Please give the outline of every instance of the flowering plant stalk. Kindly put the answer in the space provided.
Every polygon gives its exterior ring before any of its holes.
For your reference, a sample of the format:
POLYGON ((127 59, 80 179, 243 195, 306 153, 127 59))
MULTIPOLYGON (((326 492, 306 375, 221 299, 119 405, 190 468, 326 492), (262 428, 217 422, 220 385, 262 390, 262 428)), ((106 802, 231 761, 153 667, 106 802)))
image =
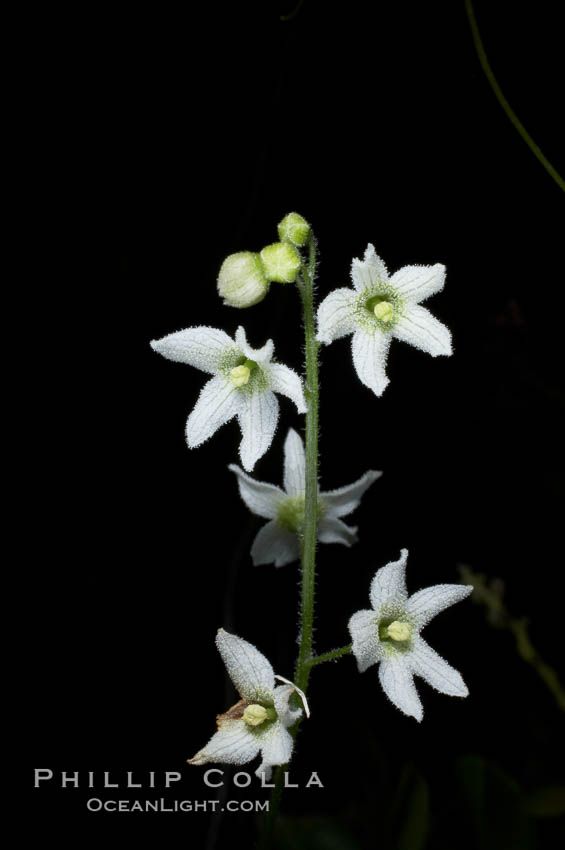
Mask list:
MULTIPOLYGON (((318 355, 319 343, 317 339, 314 308, 314 285, 317 251, 315 238, 310 234, 308 260, 301 263, 301 280, 297 281, 302 302, 305 339, 305 372, 306 380, 305 395, 308 406, 305 433, 305 484, 304 527, 301 556, 301 627, 299 648, 295 671, 295 680, 298 687, 307 695, 310 674, 313 643, 313 636, 317 530, 318 519, 319 433, 319 360, 318 355)), ((284 786, 284 766, 279 766, 275 773, 274 788, 271 792, 269 811, 264 824, 262 839, 263 847, 268 845, 279 810, 284 786)), ((300 721, 300 717, 290 732, 296 738, 300 721)))
POLYGON ((375 573, 370 588, 371 608, 354 613, 349 620, 350 644, 315 656, 313 642, 317 542, 353 545, 358 531, 340 520, 355 510, 365 492, 382 473, 370 470, 352 484, 325 493, 319 490, 319 347, 352 333, 352 361, 361 383, 380 398, 387 386, 386 362, 391 341, 396 337, 434 356, 451 354, 451 333, 420 303, 443 288, 446 270, 442 265, 405 267, 391 275, 370 244, 362 260, 354 258, 351 269, 352 288, 335 289, 315 308, 317 243, 309 223, 296 213, 289 213, 278 226, 280 241, 264 248, 260 253, 242 252, 226 258, 218 276, 218 290, 226 305, 240 309, 251 307, 267 296, 271 283, 295 284, 301 298, 305 345, 305 385, 294 371, 274 360, 274 343, 270 340, 257 350, 250 347, 242 326, 233 339, 222 330, 207 327, 189 328, 152 342, 152 348, 167 358, 192 365, 212 375, 187 422, 188 447, 195 448, 207 440, 220 427, 236 417, 242 433, 240 456, 245 472, 232 463, 241 497, 251 512, 270 520, 259 532, 250 551, 255 564, 287 565, 300 556, 301 583, 299 648, 292 681, 276 673, 267 658, 246 640, 220 629, 215 642, 241 700, 217 717, 217 732, 188 762, 200 766, 212 762, 243 764, 262 756, 255 774, 268 784, 275 768, 268 814, 264 822, 261 845, 268 847, 281 802, 285 770, 293 755, 294 742, 303 717, 309 717, 308 692, 311 670, 321 664, 353 653, 360 673, 377 664, 379 682, 389 700, 406 715, 421 721, 424 712, 413 678, 418 675, 442 693, 464 697, 468 691, 460 675, 426 643, 419 633, 436 614, 468 595, 472 586, 444 584, 428 587, 409 596, 406 587, 407 551, 375 573), (280 413, 276 393, 289 397, 305 417, 305 447, 299 435, 291 428, 285 441, 284 490, 248 475, 271 444, 280 413))
POLYGON ((301 638, 295 674, 298 685, 306 694, 310 671, 309 661, 312 655, 316 556, 318 486, 319 385, 318 342, 316 338, 316 331, 314 313, 314 279, 316 267, 316 242, 311 235, 309 242, 309 261, 301 265, 302 281, 298 284, 303 306, 303 317, 305 333, 305 353, 306 396, 308 407, 306 418, 306 431, 305 450, 306 454, 305 499, 305 516, 301 558, 302 581, 301 586, 301 638))

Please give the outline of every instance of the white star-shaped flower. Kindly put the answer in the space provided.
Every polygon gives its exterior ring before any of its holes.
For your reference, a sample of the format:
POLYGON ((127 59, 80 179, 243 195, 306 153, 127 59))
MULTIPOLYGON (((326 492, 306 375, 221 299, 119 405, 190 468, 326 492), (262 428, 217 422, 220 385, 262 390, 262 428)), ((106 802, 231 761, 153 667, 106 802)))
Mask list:
POLYGON ((408 598, 405 581, 405 570, 408 553, 404 548, 399 559, 378 570, 373 579, 370 590, 371 610, 360 610, 351 617, 348 627, 353 641, 352 651, 357 660, 359 672, 363 672, 374 664, 379 663, 379 679, 387 697, 404 713, 421 721, 423 710, 413 679, 416 674, 441 693, 463 697, 469 694, 460 674, 433 650, 420 635, 421 630, 440 612, 469 595, 474 587, 456 584, 442 584, 424 588, 408 598))
POLYGON ((271 339, 260 349, 255 350, 248 345, 244 329, 240 326, 235 333, 235 342, 222 330, 209 327, 188 328, 151 342, 151 347, 168 359, 188 364, 213 375, 203 388, 196 404, 187 421, 186 436, 189 447, 194 448, 205 442, 224 424, 236 416, 243 434, 239 450, 242 463, 246 470, 252 470, 256 462, 269 448, 275 432, 279 414, 279 404, 274 392, 286 395, 295 403, 299 413, 305 413, 307 409, 300 378, 291 368, 272 360, 274 345, 271 339))
POLYGON ((308 715, 307 703, 302 692, 282 677, 275 676, 271 664, 253 645, 221 629, 217 633, 216 644, 229 674, 241 698, 238 702, 225 713, 217 716, 218 729, 205 747, 189 760, 189 764, 202 765, 212 762, 242 765, 252 760, 260 753, 263 759, 255 774, 269 781, 273 766, 285 764, 290 760, 293 748, 293 739, 288 730, 301 715, 303 709, 290 707, 289 698, 295 690, 300 694, 308 715), (288 684, 274 686, 276 677, 288 684))
MULTIPOLYGON (((303 441, 296 431, 289 429, 284 448, 284 490, 272 484, 255 480, 243 472, 237 465, 231 464, 228 468, 237 475, 240 495, 250 511, 270 521, 258 532, 250 551, 254 565, 272 563, 280 567, 300 558, 300 545, 299 538, 303 530, 305 509, 305 454, 303 441)), ((340 518, 353 512, 358 506, 364 493, 375 480, 381 476, 383 472, 370 470, 355 482, 339 489, 318 493, 318 541, 325 543, 341 543, 349 547, 357 541, 357 528, 346 525, 340 518)))
POLYGON ((353 288, 337 288, 323 300, 318 309, 318 340, 327 344, 352 332, 352 351, 354 367, 361 381, 380 397, 389 382, 385 370, 389 347, 393 337, 404 341, 434 356, 452 354, 450 331, 419 303, 440 291, 445 282, 445 267, 440 264, 429 266, 406 266, 390 276, 384 263, 376 254, 373 245, 368 245, 363 261, 356 258, 352 261, 351 274, 353 288))

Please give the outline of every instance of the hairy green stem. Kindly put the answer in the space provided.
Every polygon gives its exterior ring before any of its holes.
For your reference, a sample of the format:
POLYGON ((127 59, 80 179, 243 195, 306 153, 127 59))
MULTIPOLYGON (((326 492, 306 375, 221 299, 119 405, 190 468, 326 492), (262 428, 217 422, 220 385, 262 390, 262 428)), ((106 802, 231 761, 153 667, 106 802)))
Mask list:
POLYGON ((488 60, 478 27, 474 10, 471 0, 465 0, 465 6, 471 29, 474 45, 483 71, 498 101, 509 119, 524 141, 559 187, 565 192, 565 182, 558 172, 547 159, 539 147, 526 130, 508 103, 496 79, 488 60))
MULTIPOLYGON (((302 280, 298 285, 303 307, 303 319, 305 334, 305 393, 308 409, 306 416, 305 452, 306 456, 305 513, 301 561, 301 619, 300 642, 295 671, 295 684, 306 693, 311 669, 313 637, 315 581, 315 570, 317 535, 319 396, 318 357, 319 344, 316 339, 314 300, 314 281, 316 265, 316 243, 312 235, 309 242, 309 262, 302 262, 301 271, 302 280)), ((276 767, 274 775, 274 786, 270 796, 268 814, 264 821, 259 848, 269 848, 284 789, 284 775, 287 765, 276 767)), ((293 739, 297 736, 300 720, 290 729, 293 739)))
POLYGON ((303 286, 301 290, 305 336, 306 396, 307 404, 305 446, 306 460, 305 503, 305 516, 302 549, 301 626, 300 645, 295 674, 295 682, 304 692, 307 688, 310 668, 308 662, 312 654, 314 613, 315 570, 317 534, 318 467, 319 393, 318 362, 318 352, 319 344, 316 339, 316 333, 314 309, 314 278, 316 258, 316 243, 312 236, 309 246, 309 264, 302 263, 303 286))
POLYGON ((352 644, 336 649, 327 652, 316 656, 311 657, 307 663, 310 668, 326 662, 336 660, 352 652, 352 644))

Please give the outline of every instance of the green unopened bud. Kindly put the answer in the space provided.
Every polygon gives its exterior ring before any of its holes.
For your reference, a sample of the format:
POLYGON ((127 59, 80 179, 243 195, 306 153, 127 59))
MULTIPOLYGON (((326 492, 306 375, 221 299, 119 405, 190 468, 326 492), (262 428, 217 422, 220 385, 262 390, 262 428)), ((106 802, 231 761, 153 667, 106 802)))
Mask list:
POLYGON ((225 304, 239 308, 245 308, 255 305, 264 298, 268 290, 268 283, 261 260, 258 254, 250 252, 240 252, 227 257, 222 265, 218 276, 217 285, 218 291, 225 304))
POLYGON ((232 369, 230 375, 231 381, 234 386, 238 387, 248 384, 251 372, 250 368, 244 365, 240 365, 232 369))
POLYGON ((280 241, 289 242, 296 246, 302 246, 306 244, 310 233, 310 225, 303 217, 296 213, 292 212, 285 216, 278 226, 278 232, 280 241))
POLYGON ((375 305, 374 309, 374 313, 377 319, 383 322, 388 323, 393 319, 394 313, 393 307, 391 303, 387 301, 381 301, 375 305))
POLYGON ((266 278, 270 281, 282 283, 289 283, 295 281, 301 264, 301 260, 300 256, 294 247, 288 243, 278 242, 264 248, 261 252, 260 256, 263 263, 266 278))
POLYGON ((396 641, 405 641, 409 639, 412 632, 412 627, 408 622, 395 621, 388 625, 386 632, 387 636, 396 641))

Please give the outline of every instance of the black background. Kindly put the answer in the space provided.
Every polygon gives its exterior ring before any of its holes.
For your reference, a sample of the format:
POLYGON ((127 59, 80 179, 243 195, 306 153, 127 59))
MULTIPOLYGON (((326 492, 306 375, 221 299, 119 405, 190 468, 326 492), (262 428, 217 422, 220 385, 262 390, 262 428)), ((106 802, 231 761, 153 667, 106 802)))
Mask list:
MULTIPOLYGON (((463 3, 323 3, 307 0, 294 21, 280 21, 288 4, 197 8, 101 9, 28 20, 24 31, 31 131, 25 143, 30 209, 37 231, 30 254, 39 267, 38 292, 29 306, 45 333, 33 366, 35 446, 29 501, 33 522, 23 538, 29 562, 24 610, 27 651, 23 663, 31 710, 26 729, 32 767, 81 772, 183 771, 177 799, 212 799, 199 770, 184 764, 212 735, 215 714, 232 703, 213 635, 222 625, 254 643, 290 678, 296 649, 298 566, 252 568, 247 550, 262 521, 247 514, 226 464, 237 461, 238 429, 232 422, 196 451, 184 445, 184 424, 205 379, 204 374, 154 355, 148 340, 194 324, 221 327, 231 334, 243 322, 255 347, 272 336, 279 360, 301 370, 300 302, 291 288, 274 285, 263 303, 242 313, 222 306, 215 290, 216 274, 225 255, 275 242, 277 222, 291 209, 311 220, 320 245, 318 297, 348 283, 350 263, 371 241, 392 271, 406 264, 443 262, 448 269, 447 286, 428 306, 454 333, 454 357, 435 359, 398 342, 392 346, 388 370, 392 382, 380 400, 358 382, 344 339, 323 350, 321 380, 321 488, 348 484, 369 468, 385 470, 354 516, 361 540, 353 549, 323 545, 319 551, 316 642, 319 652, 347 642, 350 613, 367 606, 368 584, 376 569, 409 548, 408 589, 458 580, 458 563, 504 580, 509 610, 530 617, 532 640, 547 662, 558 667, 562 652, 562 604, 559 593, 562 469, 561 317, 563 194, 529 151, 498 105, 477 62, 463 3)), ((359 677, 351 657, 316 670, 310 691, 313 719, 303 727, 291 773, 301 784, 316 769, 326 788, 287 792, 287 815, 333 817, 355 838, 334 846, 395 847, 384 834, 384 814, 406 763, 416 766, 431 788, 431 847, 479 847, 457 788, 457 758, 480 755, 512 777, 525 792, 562 781, 562 717, 550 693, 517 654, 509 634, 489 628, 481 608, 466 601, 430 624, 427 639, 465 676, 471 697, 461 702, 420 687, 426 717, 420 726, 394 709, 382 694, 374 670, 359 677)), ((563 152, 557 124, 560 73, 555 4, 477 3, 477 13, 490 61, 510 102, 552 162, 563 152)), ((32 788, 31 770, 27 782, 32 831, 56 836, 60 846, 157 842, 160 847, 211 846, 208 814, 96 815, 85 812, 88 789, 32 788)), ((302 423, 292 404, 282 398, 280 424, 272 447, 253 472, 259 479, 281 483, 285 431, 302 423)), ((214 818, 217 846, 252 840, 253 815, 214 818)), ((538 847, 554 846, 560 824, 548 819, 536 824, 538 847)), ((265 793, 228 788, 228 797, 262 798, 265 793)))

